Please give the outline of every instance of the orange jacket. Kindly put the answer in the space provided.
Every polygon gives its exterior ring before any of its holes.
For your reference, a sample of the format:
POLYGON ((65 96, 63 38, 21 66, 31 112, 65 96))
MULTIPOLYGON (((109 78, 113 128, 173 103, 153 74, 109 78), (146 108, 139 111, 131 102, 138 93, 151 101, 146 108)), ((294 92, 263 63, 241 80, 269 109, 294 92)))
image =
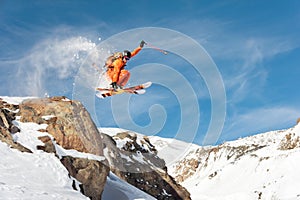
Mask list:
MULTIPOLYGON (((118 82, 119 76, 121 71, 125 66, 127 62, 123 60, 123 58, 121 57, 117 59, 112 63, 113 69, 113 71, 112 82, 118 82)), ((142 48, 141 47, 137 47, 136 49, 131 52, 131 57, 133 57, 139 53, 139 52, 142 48)))

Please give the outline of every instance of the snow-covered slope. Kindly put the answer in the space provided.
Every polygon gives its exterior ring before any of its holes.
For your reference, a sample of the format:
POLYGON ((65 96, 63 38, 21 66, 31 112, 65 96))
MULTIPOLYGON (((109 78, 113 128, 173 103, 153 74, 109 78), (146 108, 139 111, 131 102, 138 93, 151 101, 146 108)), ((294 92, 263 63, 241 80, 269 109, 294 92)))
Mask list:
MULTIPOLYGON (((44 199, 45 200, 55 200, 59 199, 64 200, 72 200, 89 199, 78 191, 75 191, 72 187, 72 180, 69 176, 67 171, 60 162, 53 154, 49 154, 41 151, 33 153, 24 153, 6 146, 8 145, 0 141, 0 150, 1 154, 0 159, 0 199, 7 200, 17 199, 36 200, 44 199)), ((103 200, 119 199, 126 200, 139 200, 146 199, 155 199, 120 179, 111 172, 108 177, 102 197, 103 200)))
POLYGON ((59 160, 55 155, 36 150, 36 147, 32 147, 36 144, 43 145, 35 136, 43 135, 36 130, 41 127, 40 125, 29 123, 27 123, 20 126, 22 134, 15 135, 16 140, 34 152, 32 153, 23 153, 15 149, 11 149, 8 145, 0 141, 0 150, 1 154, 0 159, 0 199, 76 199, 89 199, 72 188, 72 180, 68 175, 68 171, 63 166, 59 160))
MULTIPOLYGON (((169 167, 170 172, 190 192, 193 200, 202 199, 218 199, 222 200, 227 199, 263 199, 267 200, 271 199, 290 200, 300 199, 300 124, 294 127, 286 130, 274 131, 253 136, 222 144, 218 146, 191 148, 184 158, 179 160, 169 167)), ((163 156, 168 156, 165 151, 163 156)))
POLYGON ((111 171, 110 173, 107 180, 102 197, 103 200, 112 200, 116 199, 121 200, 155 200, 155 198, 145 193, 133 186, 122 180, 114 174, 111 171))
POLYGON ((190 143, 189 143, 171 138, 163 138, 156 136, 150 136, 149 138, 151 142, 155 147, 158 151, 158 155, 159 157, 164 159, 166 163, 167 167, 171 167, 178 161, 184 158, 188 152, 189 152, 193 149, 200 147, 194 144, 190 143))

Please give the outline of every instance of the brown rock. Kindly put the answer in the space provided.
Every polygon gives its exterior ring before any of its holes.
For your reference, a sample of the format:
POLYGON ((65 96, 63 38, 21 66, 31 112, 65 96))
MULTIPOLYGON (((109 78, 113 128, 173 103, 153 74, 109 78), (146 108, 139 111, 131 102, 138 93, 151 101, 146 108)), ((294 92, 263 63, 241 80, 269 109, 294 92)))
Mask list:
POLYGON ((22 122, 34 122, 39 124, 44 123, 48 124, 47 128, 47 132, 52 135, 55 139, 57 143, 66 149, 74 149, 80 151, 102 156, 103 154, 102 147, 101 136, 87 111, 81 103, 77 101, 73 101, 69 100, 64 97, 51 97, 53 98, 31 99, 23 101, 20 105, 20 113, 22 122))
POLYGON ((107 164, 105 164, 102 162, 94 160, 90 160, 83 158, 75 158, 68 156, 66 156, 61 159, 62 164, 67 168, 71 176, 77 179, 81 184, 80 186, 83 194, 87 196, 93 200, 101 200, 101 196, 104 189, 104 186, 109 172, 109 168, 107 164))
POLYGON ((280 141, 279 148, 277 149, 284 150, 289 150, 297 148, 300 148, 300 137, 298 136, 294 133, 288 133, 290 134, 286 134, 284 138, 280 141))
POLYGON ((44 146, 37 146, 37 149, 42 150, 48 153, 52 153, 56 154, 56 150, 54 145, 50 137, 48 136, 42 136, 37 138, 42 141, 44 144, 44 146))

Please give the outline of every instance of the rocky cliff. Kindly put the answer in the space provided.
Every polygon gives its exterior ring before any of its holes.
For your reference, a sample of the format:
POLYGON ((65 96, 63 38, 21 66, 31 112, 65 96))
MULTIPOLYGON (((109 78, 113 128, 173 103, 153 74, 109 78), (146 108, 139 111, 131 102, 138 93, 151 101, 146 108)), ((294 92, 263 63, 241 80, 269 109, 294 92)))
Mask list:
POLYGON ((103 154, 102 140, 101 135, 98 131, 89 114, 80 102, 76 101, 72 101, 63 97, 52 97, 54 98, 30 99, 26 100, 22 102, 19 106, 20 111, 19 112, 21 122, 34 122, 38 124, 46 124, 48 125, 45 131, 52 135, 55 139, 57 143, 66 149, 74 149, 80 151, 102 156, 103 154))
POLYGON ((146 137, 141 137, 131 132, 122 132, 112 137, 98 131, 88 112, 80 102, 70 100, 64 97, 54 97, 50 98, 33 98, 27 99, 18 104, 12 104, 0 99, 0 140, 21 151, 27 152, 31 152, 30 148, 26 147, 14 141, 14 133, 21 134, 17 123, 34 123, 44 126, 38 130, 39 135, 35 136, 43 143, 34 148, 56 155, 68 171, 70 176, 74 179, 73 184, 73 188, 79 190, 85 195, 93 199, 101 199, 106 179, 110 170, 124 180, 158 199, 190 199, 190 195, 185 188, 176 183, 174 179, 168 175, 164 160, 160 159, 157 155, 155 148, 146 137), (60 149, 69 150, 96 155, 98 159, 92 159, 61 154, 60 149))
MULTIPOLYGON (((174 180, 167 172, 167 168, 165 164, 165 161, 157 156, 157 151, 150 141, 148 137, 129 131, 120 129, 112 136, 107 135, 104 140, 104 148, 105 156, 108 160, 112 171, 121 178, 129 183, 159 199, 165 200, 170 199, 178 200, 179 199, 190 199, 190 195, 188 191, 174 180)), ((101 129, 102 133, 106 133, 106 129, 101 129)))
POLYGON ((13 135, 19 131, 17 126, 12 122, 18 117, 20 122, 42 124, 47 124, 46 129, 41 129, 38 131, 47 135, 37 137, 45 144, 35 147, 49 153, 53 153, 60 158, 61 162, 66 168, 71 176, 80 182, 79 188, 75 188, 75 182, 73 182, 74 188, 79 190, 85 195, 96 200, 101 198, 101 197, 109 170, 108 163, 104 160, 91 160, 84 158, 71 157, 67 155, 63 156, 59 156, 55 147, 56 145, 60 145, 63 149, 73 149, 82 152, 91 153, 99 156, 103 156, 101 137, 96 127, 89 116, 87 112, 80 102, 72 101, 62 97, 53 97, 55 98, 31 99, 25 100, 19 105, 10 104, 2 100, 0 102, 1 113, 0 128, 1 132, 0 137, 2 141, 8 144, 12 147, 24 152, 31 152, 30 150, 18 143, 14 142, 13 135))

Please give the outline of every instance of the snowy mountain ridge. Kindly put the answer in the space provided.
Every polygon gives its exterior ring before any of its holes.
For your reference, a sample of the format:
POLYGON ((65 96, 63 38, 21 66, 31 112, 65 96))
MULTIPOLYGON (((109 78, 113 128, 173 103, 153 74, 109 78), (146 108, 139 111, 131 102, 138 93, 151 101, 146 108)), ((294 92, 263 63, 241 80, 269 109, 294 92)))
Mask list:
POLYGON ((300 125, 299 123, 294 127, 284 130, 273 131, 243 138, 235 141, 226 142, 217 146, 192 148, 185 157, 169 167, 169 173, 174 176, 176 180, 189 190, 192 199, 278 199, 289 200, 300 199, 300 174, 299 170, 300 164, 300 125))

